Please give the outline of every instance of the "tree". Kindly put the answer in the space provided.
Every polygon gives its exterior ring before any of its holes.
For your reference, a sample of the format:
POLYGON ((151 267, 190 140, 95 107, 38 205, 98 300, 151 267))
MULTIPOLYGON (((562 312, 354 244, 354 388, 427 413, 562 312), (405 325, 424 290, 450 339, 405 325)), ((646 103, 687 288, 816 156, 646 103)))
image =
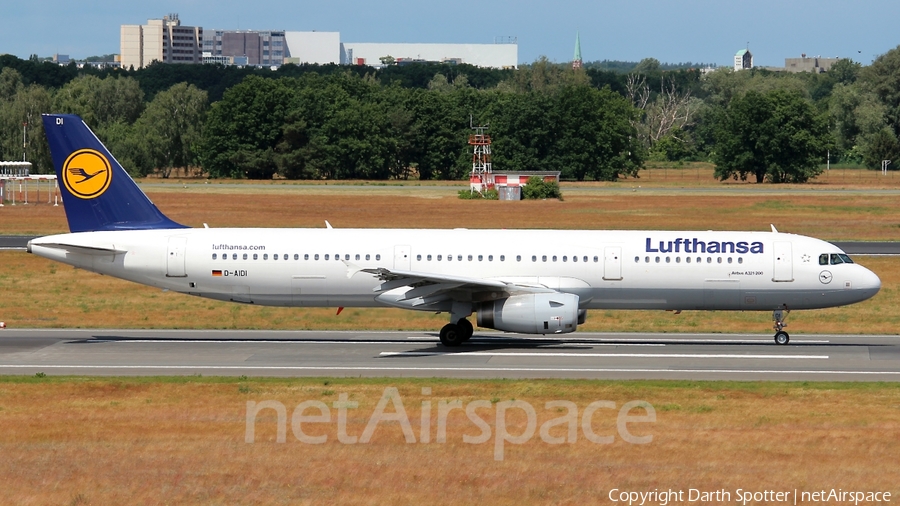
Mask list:
POLYGON ((156 95, 135 125, 136 134, 142 139, 143 152, 151 166, 157 169, 163 178, 168 178, 173 168, 198 164, 196 150, 202 138, 201 134, 207 108, 207 94, 192 85, 181 83, 156 95))
POLYGON ((83 75, 74 79, 61 88, 54 97, 54 106, 57 111, 79 115, 86 123, 100 134, 107 125, 120 121, 131 124, 139 117, 143 109, 143 92, 135 79, 127 77, 107 77, 103 79, 90 75, 83 75))
POLYGON ((563 177, 581 180, 588 178, 599 180, 613 181, 623 176, 636 176, 643 163, 645 153, 633 124, 637 111, 625 98, 607 89, 597 90, 587 86, 568 86, 561 89, 554 98, 556 128, 552 134, 557 138, 554 148, 563 177))
POLYGON ((257 179, 270 179, 278 170, 276 148, 282 137, 282 129, 288 115, 295 107, 296 94, 291 87, 296 81, 287 77, 276 80, 250 76, 228 90, 221 101, 214 103, 208 113, 199 150, 201 164, 212 177, 233 177, 257 179))
POLYGON ((825 120, 799 92, 784 90, 775 90, 765 94, 754 91, 747 92, 743 97, 733 100, 719 120, 716 131, 717 144, 714 159, 716 166, 716 175, 721 181, 730 178, 746 180, 748 176, 755 176, 757 184, 767 180, 776 183, 790 182, 803 183, 822 172, 821 162, 831 143, 825 120))
POLYGON ((900 143, 890 128, 886 127, 874 133, 865 136, 863 140, 863 161, 867 167, 880 170, 883 160, 890 160, 893 162, 900 163, 900 143))
POLYGON ((878 96, 887 109, 887 120, 895 135, 900 135, 900 45, 877 58, 870 66, 861 69, 859 79, 878 96))

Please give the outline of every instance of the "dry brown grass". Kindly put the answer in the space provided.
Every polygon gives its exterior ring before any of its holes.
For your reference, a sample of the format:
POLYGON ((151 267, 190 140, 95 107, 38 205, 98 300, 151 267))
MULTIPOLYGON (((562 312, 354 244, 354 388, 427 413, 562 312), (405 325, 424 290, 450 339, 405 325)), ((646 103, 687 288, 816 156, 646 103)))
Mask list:
MULTIPOLYGON (((669 382, 389 380, 238 380, 47 379, 7 379, 0 383, 0 465, 4 504, 608 504, 608 490, 698 489, 755 490, 885 490, 900 494, 900 468, 893 464, 900 453, 900 390, 894 385, 701 383, 669 382), (448 417, 447 443, 435 443, 438 400, 466 403, 475 400, 523 400, 535 407, 539 425, 564 413, 543 409, 547 400, 569 400, 578 406, 579 417, 590 402, 609 399, 619 408, 627 401, 645 400, 656 408, 657 422, 630 426, 635 435, 653 435, 653 441, 644 445, 627 444, 615 431, 615 411, 601 410, 593 417, 595 433, 616 436, 612 445, 587 442, 579 425, 576 444, 550 445, 536 435, 524 445, 506 444, 502 462, 493 459, 495 409, 478 411, 491 424, 491 440, 483 444, 464 444, 462 434, 477 435, 480 430, 458 410, 448 417), (397 387, 418 440, 422 400, 431 400, 431 443, 406 444, 397 422, 381 423, 370 444, 342 444, 336 441, 336 409, 332 409, 332 423, 303 426, 310 435, 328 435, 325 445, 299 443, 288 426, 286 443, 277 443, 274 411, 261 412, 256 427, 256 443, 245 444, 246 401, 276 400, 287 406, 287 418, 302 400, 321 400, 330 406, 344 393, 360 405, 350 412, 347 434, 359 436, 387 386, 397 387), (430 396, 420 394, 424 386, 433 388, 430 396)), ((509 411, 509 434, 522 434, 525 419, 518 410, 509 411)), ((556 427, 553 436, 564 435, 565 428, 556 427)))
MULTIPOLYGON (((175 220, 192 226, 231 227, 322 227, 327 219, 336 227, 485 228, 641 229, 696 230, 768 230, 773 223, 779 230, 813 236, 828 240, 894 240, 900 237, 900 211, 894 194, 783 192, 696 193, 672 194, 645 188, 631 192, 582 191, 575 187, 565 201, 465 201, 457 198, 453 189, 380 187, 343 189, 322 186, 308 187, 266 185, 247 189, 229 184, 225 189, 215 185, 200 185, 153 187, 149 194, 161 210, 175 220)), ((0 234, 47 234, 68 232, 63 208, 45 204, 0 207, 0 234)))

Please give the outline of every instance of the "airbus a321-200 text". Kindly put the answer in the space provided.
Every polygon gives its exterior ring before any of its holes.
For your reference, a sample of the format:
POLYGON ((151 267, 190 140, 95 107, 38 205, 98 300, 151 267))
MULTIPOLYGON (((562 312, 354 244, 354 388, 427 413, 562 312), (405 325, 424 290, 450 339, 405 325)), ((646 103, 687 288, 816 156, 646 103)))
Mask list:
POLYGON ((691 231, 339 229, 188 228, 162 215, 79 116, 55 114, 43 118, 71 233, 35 238, 27 244, 30 253, 106 275, 196 296, 255 305, 311 307, 390 307, 450 314, 450 321, 440 331, 440 342, 449 347, 464 343, 473 335, 472 313, 479 327, 526 334, 562 334, 576 331, 590 309, 772 311, 777 344, 789 343, 783 320, 788 311, 842 306, 866 300, 880 291, 880 278, 831 244, 815 238, 776 232, 691 231))

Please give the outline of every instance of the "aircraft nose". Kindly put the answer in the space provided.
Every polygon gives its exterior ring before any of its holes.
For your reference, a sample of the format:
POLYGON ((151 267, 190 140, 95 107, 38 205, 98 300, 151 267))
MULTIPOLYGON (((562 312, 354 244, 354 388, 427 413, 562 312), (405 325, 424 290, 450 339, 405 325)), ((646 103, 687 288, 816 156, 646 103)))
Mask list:
POLYGON ((858 290, 864 297, 861 301, 870 298, 877 294, 880 290, 881 286, 881 280, 876 274, 867 268, 861 267, 862 272, 858 275, 854 281, 854 289, 858 290))

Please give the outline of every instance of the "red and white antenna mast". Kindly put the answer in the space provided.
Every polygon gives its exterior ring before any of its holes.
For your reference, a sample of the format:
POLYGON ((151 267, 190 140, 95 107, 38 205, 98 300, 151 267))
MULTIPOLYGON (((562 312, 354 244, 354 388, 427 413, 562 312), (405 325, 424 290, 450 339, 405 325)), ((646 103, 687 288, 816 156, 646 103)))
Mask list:
POLYGON ((470 128, 474 129, 476 133, 469 136, 468 144, 473 146, 473 160, 472 171, 470 177, 470 186, 472 191, 483 192, 484 190, 494 188, 494 181, 492 173, 491 152, 491 138, 484 132, 489 128, 488 125, 478 126, 473 126, 471 116, 470 119, 470 128))

